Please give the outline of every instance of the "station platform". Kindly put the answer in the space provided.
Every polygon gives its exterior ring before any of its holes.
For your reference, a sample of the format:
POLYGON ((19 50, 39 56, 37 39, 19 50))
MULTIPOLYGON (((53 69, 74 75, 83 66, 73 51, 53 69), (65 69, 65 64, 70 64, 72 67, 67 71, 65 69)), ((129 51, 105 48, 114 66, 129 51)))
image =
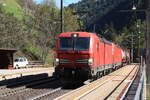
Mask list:
POLYGON ((54 68, 52 67, 48 68, 31 68, 17 69, 1 69, 0 72, 0 81, 3 80, 14 78, 25 76, 29 75, 33 75, 45 73, 49 75, 50 76, 52 76, 52 74, 54 70, 54 68))

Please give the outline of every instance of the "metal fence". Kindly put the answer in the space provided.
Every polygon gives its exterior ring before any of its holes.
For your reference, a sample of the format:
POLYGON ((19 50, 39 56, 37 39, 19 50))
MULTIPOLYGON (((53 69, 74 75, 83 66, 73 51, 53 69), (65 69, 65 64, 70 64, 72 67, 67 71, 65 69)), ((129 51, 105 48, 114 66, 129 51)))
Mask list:
MULTIPOLYGON (((142 71, 141 72, 141 76, 139 84, 135 95, 134 100, 144 100, 145 98, 145 66, 144 66, 142 71)), ((142 67, 142 66, 141 65, 141 67, 142 67)))
POLYGON ((134 100, 146 100, 146 74, 145 70, 146 66, 145 61, 141 55, 140 68, 140 72, 139 70, 140 74, 140 79, 135 95, 134 100))

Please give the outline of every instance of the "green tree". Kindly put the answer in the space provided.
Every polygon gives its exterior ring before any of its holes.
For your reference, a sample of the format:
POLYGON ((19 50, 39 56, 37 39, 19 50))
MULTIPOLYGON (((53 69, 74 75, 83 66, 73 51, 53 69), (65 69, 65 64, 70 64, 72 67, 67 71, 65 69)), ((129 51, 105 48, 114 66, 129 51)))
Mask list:
POLYGON ((26 37, 25 27, 24 26, 22 22, 23 21, 18 20, 17 18, 12 15, 14 14, 6 13, 1 7, 0 10, 0 20, 1 18, 0 27, 0 36, 1 34, 0 41, 1 39, 0 43, 0 47, 7 48, 16 48, 20 49, 20 48, 22 45, 23 41, 26 37))
POLYGON ((140 56, 141 51, 146 48, 145 33, 146 35, 146 22, 144 21, 138 20, 133 23, 135 24, 133 24, 128 27, 124 27, 121 33, 122 34, 116 37, 116 42, 122 46, 127 48, 132 49, 132 45, 133 43, 134 55, 136 56, 140 56))
POLYGON ((73 10, 68 8, 65 8, 64 13, 64 28, 65 32, 70 32, 79 30, 80 26, 79 25, 78 19, 78 15, 74 15, 73 12, 73 10))
POLYGON ((115 40, 117 36, 117 32, 113 26, 112 24, 110 25, 106 25, 104 31, 102 32, 102 36, 106 38, 106 39, 110 41, 115 42, 115 40))

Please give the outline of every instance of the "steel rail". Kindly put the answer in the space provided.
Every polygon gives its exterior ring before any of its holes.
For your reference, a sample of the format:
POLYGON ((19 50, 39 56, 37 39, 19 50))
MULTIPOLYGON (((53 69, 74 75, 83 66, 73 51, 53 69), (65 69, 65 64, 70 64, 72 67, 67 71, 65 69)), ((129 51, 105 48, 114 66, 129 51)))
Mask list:
POLYGON ((30 83, 25 85, 25 86, 18 87, 14 89, 10 90, 7 91, 7 90, 1 93, 0 92, 0 97, 4 97, 16 94, 22 92, 26 91, 29 89, 26 87, 32 87, 30 86, 36 87, 38 85, 42 84, 43 86, 43 83, 46 83, 55 81, 55 79, 53 78, 49 79, 43 80, 41 82, 41 80, 34 83, 30 83))
POLYGON ((3 89, 10 88, 18 86, 19 87, 26 85, 30 84, 28 83, 33 83, 34 82, 43 80, 50 79, 50 77, 38 77, 38 79, 27 80, 27 81, 24 79, 20 81, 20 79, 18 82, 12 83, 10 81, 10 85, 9 83, 6 85, 4 84, 0 86, 0 89, 3 89))
POLYGON ((35 97, 28 99, 31 100, 38 100, 44 97, 52 94, 56 92, 61 90, 63 88, 60 87, 58 88, 53 90, 42 94, 35 97))

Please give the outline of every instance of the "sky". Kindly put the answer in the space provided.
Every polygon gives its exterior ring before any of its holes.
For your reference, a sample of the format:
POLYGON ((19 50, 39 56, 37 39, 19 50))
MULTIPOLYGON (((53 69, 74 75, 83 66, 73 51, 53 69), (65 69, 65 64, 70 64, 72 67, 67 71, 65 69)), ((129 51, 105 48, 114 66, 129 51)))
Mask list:
MULTIPOLYGON (((78 1, 82 1, 80 0, 64 0, 64 6, 67 6, 72 3, 77 3, 78 1)), ((62 0, 55 0, 57 7, 61 8, 60 7, 60 1, 62 0)), ((38 3, 42 2, 44 0, 33 0, 36 1, 38 3)))

